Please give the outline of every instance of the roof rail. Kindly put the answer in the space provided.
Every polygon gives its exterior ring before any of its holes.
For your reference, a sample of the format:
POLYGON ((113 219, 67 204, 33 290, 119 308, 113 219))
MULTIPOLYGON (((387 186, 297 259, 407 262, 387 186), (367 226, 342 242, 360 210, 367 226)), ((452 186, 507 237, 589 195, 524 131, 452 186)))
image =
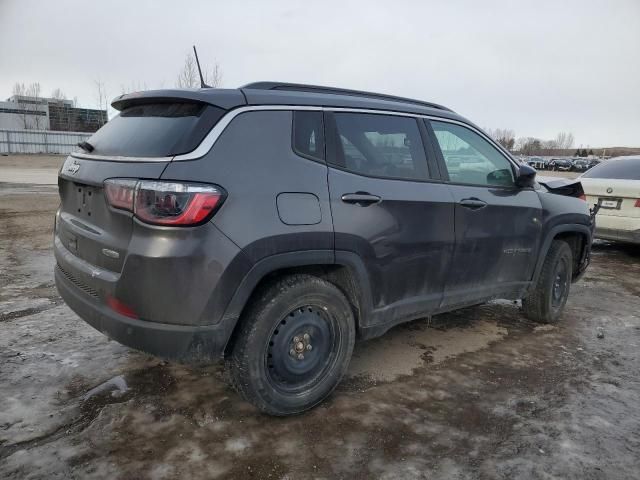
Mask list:
POLYGON ((433 103, 402 97, 391 95, 363 91, 313 85, 289 83, 265 81, 249 83, 239 88, 244 89, 273 90, 300 91, 298 92, 320 93, 355 96, 405 103, 413 104, 453 112, 449 108, 433 103))

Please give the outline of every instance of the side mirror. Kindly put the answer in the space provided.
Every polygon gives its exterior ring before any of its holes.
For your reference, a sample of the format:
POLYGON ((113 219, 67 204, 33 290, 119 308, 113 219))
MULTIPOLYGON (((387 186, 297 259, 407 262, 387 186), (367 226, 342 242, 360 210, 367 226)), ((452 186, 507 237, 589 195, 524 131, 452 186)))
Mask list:
POLYGON ((535 169, 528 165, 523 164, 519 166, 515 181, 516 186, 523 188, 530 188, 534 187, 536 174, 537 172, 535 169))
POLYGON ((501 169, 490 172, 487 176, 487 182, 489 185, 506 186, 508 187, 513 186, 513 174, 512 170, 508 169, 501 169))

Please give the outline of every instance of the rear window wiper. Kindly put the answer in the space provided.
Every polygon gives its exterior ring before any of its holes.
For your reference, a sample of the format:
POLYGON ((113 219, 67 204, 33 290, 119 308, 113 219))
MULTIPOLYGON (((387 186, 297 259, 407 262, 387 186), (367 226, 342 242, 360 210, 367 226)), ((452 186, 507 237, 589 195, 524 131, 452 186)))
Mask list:
POLYGON ((90 143, 86 141, 82 141, 77 144, 78 146, 88 153, 90 153, 94 150, 94 146, 90 144, 90 143))

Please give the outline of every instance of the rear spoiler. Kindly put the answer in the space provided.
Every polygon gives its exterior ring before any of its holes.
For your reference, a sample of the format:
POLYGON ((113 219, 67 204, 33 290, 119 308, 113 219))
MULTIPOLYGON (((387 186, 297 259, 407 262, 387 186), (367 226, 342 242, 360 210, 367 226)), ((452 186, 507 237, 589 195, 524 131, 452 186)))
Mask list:
POLYGON ((204 89, 178 89, 152 90, 129 93, 118 96, 112 101, 111 106, 115 109, 120 111, 128 107, 142 104, 172 102, 198 102, 213 105, 221 108, 225 110, 229 110, 247 104, 244 96, 240 90, 234 89, 202 88, 204 89))

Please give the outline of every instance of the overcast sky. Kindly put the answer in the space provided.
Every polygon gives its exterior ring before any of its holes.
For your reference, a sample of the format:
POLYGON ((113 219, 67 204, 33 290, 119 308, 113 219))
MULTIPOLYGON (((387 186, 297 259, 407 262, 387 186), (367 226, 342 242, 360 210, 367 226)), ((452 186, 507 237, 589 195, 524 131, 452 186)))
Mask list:
POLYGON ((554 137, 561 130, 574 132, 577 146, 640 146, 640 0, 524 1, 340 1, 320 0, 268 2, 264 1, 60 1, 0 0, 0 98, 9 98, 14 82, 40 82, 45 96, 58 87, 83 106, 96 106, 95 80, 102 79, 111 98, 128 89, 173 87, 185 56, 194 42, 204 63, 220 62, 224 87, 236 87, 256 80, 281 80, 385 92, 444 104, 484 127, 512 128, 518 136, 554 137))

